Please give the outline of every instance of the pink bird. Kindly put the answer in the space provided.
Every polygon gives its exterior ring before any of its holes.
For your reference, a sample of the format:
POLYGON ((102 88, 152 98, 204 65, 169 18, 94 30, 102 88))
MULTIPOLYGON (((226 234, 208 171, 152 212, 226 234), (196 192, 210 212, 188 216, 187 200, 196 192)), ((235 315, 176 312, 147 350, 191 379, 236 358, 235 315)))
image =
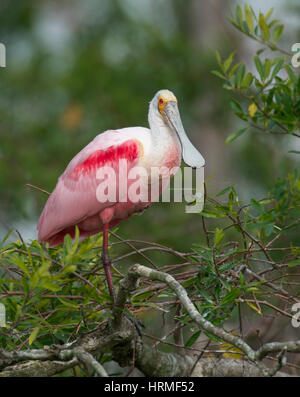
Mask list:
MULTIPOLYGON (((108 230, 136 212, 141 212, 155 200, 165 186, 163 182, 156 194, 152 195, 154 181, 151 177, 151 169, 164 167, 173 176, 183 159, 187 165, 196 168, 204 167, 204 159, 189 140, 184 130, 179 113, 176 98, 173 93, 167 90, 160 90, 150 103, 148 117, 150 129, 141 127, 133 127, 107 131, 100 134, 73 158, 64 172, 60 177, 54 190, 49 197, 38 222, 38 239, 42 242, 49 242, 50 246, 55 246, 63 242, 67 233, 74 239, 76 225, 79 230, 81 240, 99 232, 103 232, 102 260, 111 297, 114 301, 114 291, 110 267, 111 263, 108 253, 108 230), (130 195, 130 189, 138 181, 129 175, 137 169, 144 171, 140 177, 140 183, 135 201, 130 195), (113 199, 107 198, 107 190, 113 191, 113 199), (147 186, 146 195, 138 195, 147 186), (100 184, 105 182, 106 191, 100 184)), ((157 177, 161 183, 163 177, 157 177)))

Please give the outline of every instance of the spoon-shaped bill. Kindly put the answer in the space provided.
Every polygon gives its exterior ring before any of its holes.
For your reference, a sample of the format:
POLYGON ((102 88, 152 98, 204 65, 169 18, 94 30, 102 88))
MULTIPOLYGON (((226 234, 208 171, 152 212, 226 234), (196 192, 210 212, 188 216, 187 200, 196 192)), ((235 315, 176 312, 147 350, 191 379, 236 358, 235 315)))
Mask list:
POLYGON ((190 141, 184 130, 180 116, 177 104, 175 101, 170 101, 166 104, 164 112, 164 116, 170 128, 177 134, 179 139, 181 143, 183 160, 189 166, 193 168, 200 168, 205 165, 205 161, 203 157, 190 141))

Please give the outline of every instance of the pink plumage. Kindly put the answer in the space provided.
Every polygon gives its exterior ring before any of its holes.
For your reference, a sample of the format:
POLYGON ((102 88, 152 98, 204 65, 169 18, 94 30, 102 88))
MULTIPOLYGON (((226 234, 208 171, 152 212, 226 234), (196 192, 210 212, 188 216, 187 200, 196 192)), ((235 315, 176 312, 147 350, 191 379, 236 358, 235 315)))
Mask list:
MULTIPOLYGON (((129 201, 121 203, 99 202, 96 194, 97 184, 96 173, 98 169, 104 166, 109 166, 118 174, 118 168, 119 160, 126 160, 128 171, 134 166, 139 164, 141 153, 141 144, 136 139, 128 137, 128 131, 108 131, 99 135, 87 146, 75 156, 59 179, 55 188, 48 200, 41 215, 38 225, 38 239, 43 242, 47 241, 53 246, 62 243, 65 235, 69 234, 73 238, 75 234, 75 226, 78 226, 81 239, 97 233, 103 230, 103 225, 107 222, 111 228, 135 212, 140 211, 150 203, 146 202, 133 203, 129 201)), ((117 198, 118 196, 118 186, 116 186, 117 198)))
POLYGON ((111 263, 108 253, 108 237, 109 229, 136 212, 140 212, 158 198, 163 188, 167 186, 169 176, 173 176, 180 165, 182 156, 185 162, 193 168, 204 166, 204 159, 187 137, 182 125, 177 105, 177 100, 173 93, 167 90, 160 90, 150 103, 148 117, 150 129, 139 127, 133 127, 112 131, 107 131, 99 135, 71 160, 65 171, 60 177, 42 212, 38 225, 38 239, 43 242, 49 242, 51 247, 62 243, 66 234, 74 238, 76 227, 79 227, 80 240, 103 230, 102 260, 111 297, 114 301, 114 292, 112 278, 110 269, 111 263), (99 194, 99 173, 108 167, 113 171, 113 175, 107 178, 108 183, 107 188, 114 188, 115 194, 115 200, 107 199, 104 189, 99 194), (143 182, 137 189, 142 190, 147 187, 145 195, 135 200, 129 195, 130 187, 136 187, 134 178, 129 177, 130 172, 139 169, 145 171, 144 175, 135 176, 143 182), (153 182, 152 173, 153 168, 167 170, 167 178, 158 175, 153 182), (124 181, 126 186, 124 195, 124 181))

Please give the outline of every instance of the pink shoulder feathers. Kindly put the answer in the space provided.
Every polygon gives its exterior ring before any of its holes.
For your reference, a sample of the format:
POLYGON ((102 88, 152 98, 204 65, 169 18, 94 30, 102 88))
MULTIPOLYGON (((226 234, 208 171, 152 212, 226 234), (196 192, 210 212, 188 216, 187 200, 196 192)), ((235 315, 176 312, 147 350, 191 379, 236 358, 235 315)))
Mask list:
MULTIPOLYGON (((123 159, 127 160, 128 170, 138 163, 139 155, 139 143, 134 139, 120 139, 118 144, 118 137, 123 134, 112 134, 112 130, 100 135, 80 152, 70 163, 60 178, 52 194, 50 195, 39 220, 38 227, 38 239, 43 242, 47 241, 53 246, 63 242, 64 237, 67 233, 74 237, 75 229, 76 224, 79 227, 80 235, 83 238, 101 231, 103 226, 99 214, 108 207, 113 205, 110 203, 102 203, 97 200, 96 193, 97 186, 96 175, 97 170, 106 165, 116 168, 119 160, 123 159), (112 145, 106 146, 111 138, 112 145)), ((114 225, 132 214, 129 208, 124 208, 123 213, 118 213, 119 218, 112 217, 110 225, 114 225)))

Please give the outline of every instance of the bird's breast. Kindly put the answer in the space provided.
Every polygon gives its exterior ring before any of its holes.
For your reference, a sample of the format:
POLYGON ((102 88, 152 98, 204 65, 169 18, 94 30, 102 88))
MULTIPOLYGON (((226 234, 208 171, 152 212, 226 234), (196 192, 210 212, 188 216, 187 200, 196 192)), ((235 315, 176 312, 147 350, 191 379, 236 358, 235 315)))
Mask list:
POLYGON ((165 152, 162 163, 162 166, 167 168, 171 170, 180 166, 182 154, 181 153, 181 147, 179 143, 175 142, 171 144, 165 152))

